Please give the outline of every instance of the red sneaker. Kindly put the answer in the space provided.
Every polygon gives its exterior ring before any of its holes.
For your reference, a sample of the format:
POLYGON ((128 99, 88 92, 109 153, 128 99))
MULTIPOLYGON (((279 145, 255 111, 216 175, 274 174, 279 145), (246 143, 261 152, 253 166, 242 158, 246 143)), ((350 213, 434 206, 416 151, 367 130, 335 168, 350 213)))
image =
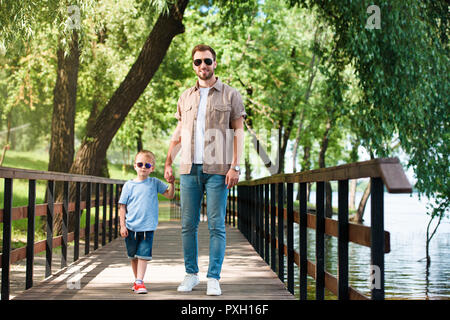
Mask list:
POLYGON ((135 293, 142 294, 146 294, 148 292, 144 284, 142 283, 143 284, 138 284, 134 283, 132 289, 135 293))

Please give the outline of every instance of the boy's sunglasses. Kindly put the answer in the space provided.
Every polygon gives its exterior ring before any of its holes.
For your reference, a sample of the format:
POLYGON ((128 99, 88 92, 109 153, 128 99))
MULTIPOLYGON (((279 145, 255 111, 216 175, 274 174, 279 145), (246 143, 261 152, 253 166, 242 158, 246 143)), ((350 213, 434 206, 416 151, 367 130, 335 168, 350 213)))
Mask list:
POLYGON ((208 58, 204 59, 195 59, 193 62, 195 66, 200 66, 202 63, 203 60, 207 66, 212 65, 213 61, 212 59, 208 58))
POLYGON ((145 164, 141 162, 138 162, 136 163, 137 167, 142 168, 144 166, 148 169, 152 167, 151 163, 145 163, 145 164))

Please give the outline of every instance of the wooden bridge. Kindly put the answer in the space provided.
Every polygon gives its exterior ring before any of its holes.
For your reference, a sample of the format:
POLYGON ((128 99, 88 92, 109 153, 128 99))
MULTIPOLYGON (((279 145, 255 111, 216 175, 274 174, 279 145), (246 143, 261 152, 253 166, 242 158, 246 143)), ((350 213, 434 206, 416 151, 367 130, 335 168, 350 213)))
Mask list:
MULTIPOLYGON (((153 254, 153 261, 149 263, 145 280, 148 291, 147 295, 137 295, 130 290, 134 279, 126 253, 124 240, 120 238, 116 239, 57 273, 22 293, 14 297, 14 299, 85 299, 106 300, 125 299, 153 300, 157 299, 172 300, 206 299, 206 274, 208 266, 209 252, 208 248, 209 242, 207 223, 201 222, 199 230, 199 263, 201 282, 191 293, 183 293, 177 292, 177 287, 184 277, 184 262, 181 247, 181 226, 179 221, 165 221, 160 224, 155 234, 153 254)), ((270 300, 287 299, 294 299, 277 276, 260 257, 237 229, 227 227, 227 250, 222 272, 221 285, 223 294, 215 299, 239 300, 244 299, 266 299, 270 300)))
MULTIPOLYGON (((227 209, 227 246, 221 281, 223 295, 214 299, 294 300, 294 293, 301 299, 307 299, 307 275, 315 279, 315 295, 318 300, 324 299, 324 289, 328 289, 340 299, 384 299, 384 254, 390 252, 389 233, 384 231, 383 214, 383 192, 386 185, 388 192, 399 193, 412 192, 398 159, 376 159, 369 161, 298 173, 277 175, 257 180, 240 182, 230 193, 227 209), (371 247, 371 261, 361 262, 375 266, 372 276, 375 282, 369 298, 351 287, 348 282, 348 242, 371 247), (348 223, 348 180, 371 177, 371 227, 348 223), (325 217, 325 181, 338 181, 339 192, 338 221, 325 217), (338 275, 332 275, 325 270, 324 235, 338 237, 338 275), (315 263, 307 259, 306 228, 315 229, 315 263), (316 207, 313 212, 307 209, 306 190, 308 183, 316 183, 316 207), (299 289, 295 292, 294 279, 294 263, 299 267, 299 289), (294 246, 294 224, 298 224, 299 236, 298 251, 294 246), (300 197, 298 210, 294 210, 294 190, 297 186, 300 197)), ((178 198, 171 204, 170 221, 161 222, 155 235, 153 261, 149 263, 145 280, 150 292, 146 295, 135 295, 131 290, 133 275, 125 252, 124 241, 118 235, 118 211, 117 200, 124 181, 93 177, 0 167, 0 178, 4 178, 4 207, 0 212, 0 220, 3 224, 1 299, 154 299, 165 300, 212 299, 206 295, 206 272, 208 264, 208 232, 206 223, 201 222, 199 233, 199 260, 201 284, 190 293, 180 293, 175 290, 184 276, 178 198), (28 222, 27 246, 11 250, 11 221, 25 218, 28 222), (12 208, 13 181, 17 179, 27 179, 29 187, 28 206, 12 208), (11 293, 11 266, 26 260, 23 292, 17 294, 11 293), (36 255, 45 251, 45 280, 35 283, 34 276, 36 255), (36 216, 46 216, 46 240, 34 241, 36 216), (36 180, 46 180, 48 198, 47 203, 36 205, 36 180), (54 203, 55 181, 64 181, 63 202, 54 203), (54 237, 53 226, 55 215, 62 215, 62 235, 54 237), (75 216, 75 232, 68 233, 68 214, 75 216), (61 247, 59 270, 54 272, 56 262, 54 252, 56 247, 61 247), (69 188, 72 183, 76 196, 74 202, 69 202, 69 188), (83 209, 86 213, 85 227, 80 229, 80 218, 83 209), (80 243, 85 255, 80 258, 80 243), (96 211, 91 224, 91 210, 96 211), (67 257, 73 254, 73 260, 67 257), (68 244, 73 241, 73 247, 68 244)))

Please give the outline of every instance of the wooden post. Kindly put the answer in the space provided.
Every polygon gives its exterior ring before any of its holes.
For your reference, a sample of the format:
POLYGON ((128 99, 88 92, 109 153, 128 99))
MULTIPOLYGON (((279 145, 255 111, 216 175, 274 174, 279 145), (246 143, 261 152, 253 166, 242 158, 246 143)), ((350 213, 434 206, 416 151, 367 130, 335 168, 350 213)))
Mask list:
POLYGON ((85 209, 86 215, 85 220, 86 224, 85 229, 85 255, 89 254, 90 250, 90 224, 91 204, 91 190, 92 184, 93 183, 89 182, 86 185, 86 198, 85 196, 86 202, 86 211, 85 209))
POLYGON ((99 243, 99 225, 100 205, 100 184, 96 183, 95 189, 96 194, 95 203, 95 213, 94 232, 94 250, 98 249, 99 243))
POLYGON ((68 226, 69 204, 69 183, 68 181, 64 181, 63 194, 63 201, 62 224, 62 233, 61 256, 61 268, 65 268, 67 265, 67 257, 68 235, 68 226))
POLYGON ((269 184, 265 184, 265 194, 264 198, 265 202, 264 206, 265 218, 265 224, 264 228, 265 234, 264 233, 265 253, 265 260, 267 264, 270 264, 270 251, 269 234, 270 236, 269 229, 270 228, 269 223, 270 216, 269 209, 269 205, 270 197, 269 199, 270 190, 270 186, 269 184))
POLYGON ((325 218, 324 196, 325 192, 325 182, 321 181, 316 183, 316 300, 323 300, 324 298, 325 279, 324 268, 325 253, 324 246, 325 218))
POLYGON ((381 178, 371 178, 371 267, 372 275, 371 273, 372 285, 371 293, 372 300, 384 300, 384 245, 385 247, 384 238, 384 190, 383 183, 381 178))
POLYGON ((300 273, 300 300, 307 300, 307 183, 300 183, 299 189, 300 195, 299 211, 300 220, 299 233, 299 237, 300 273))
POLYGON ((103 184, 103 203, 102 222, 102 246, 105 246, 106 244, 106 237, 107 217, 107 184, 103 184))
POLYGON ((284 199, 284 183, 278 183, 278 216, 277 214, 278 221, 278 275, 281 281, 284 282, 284 203, 283 205, 284 199))
POLYGON ((81 200, 81 184, 80 182, 76 182, 76 192, 75 213, 75 220, 74 241, 74 261, 77 261, 79 258, 79 245, 80 231, 79 233, 80 226, 81 208, 80 204, 81 200))
POLYGON ((338 300, 348 300, 349 296, 348 281, 348 243, 349 239, 348 230, 348 193, 349 185, 348 180, 339 180, 338 183, 338 249, 338 300))
POLYGON ((113 191, 113 185, 111 184, 109 184, 109 223, 108 238, 108 242, 110 242, 112 241, 113 233, 113 216, 114 202, 113 196, 114 198, 113 191))
POLYGON ((294 222, 293 203, 293 194, 294 192, 293 187, 293 183, 287 183, 287 273, 288 287, 288 291, 294 294, 294 245, 293 226, 294 222))
POLYGON ((259 241, 260 255, 264 260, 264 185, 259 185, 259 202, 258 204, 259 210, 258 214, 259 218, 258 222, 259 226, 259 241))
POLYGON ((3 232, 2 255, 2 259, 1 263, 2 267, 1 297, 1 300, 9 300, 10 288, 10 260, 11 246, 12 214, 13 190, 13 179, 9 178, 4 178, 4 198, 3 221, 3 232))
POLYGON ((276 233, 275 228, 276 214, 276 184, 271 184, 271 195, 270 199, 271 203, 271 225, 270 229, 271 241, 271 267, 274 272, 276 271, 276 233))
MULTIPOLYGON (((119 223, 119 205, 118 203, 120 195, 119 190, 119 186, 117 183, 115 186, 115 210, 116 213, 115 218, 115 223, 114 238, 116 238, 118 237, 119 223)), ((174 204, 173 202, 172 204, 174 204)))
POLYGON ((29 182, 28 205, 27 220, 27 232, 26 267, 26 284, 25 288, 28 289, 33 286, 33 279, 34 257, 34 252, 35 230, 35 219, 36 197, 36 180, 32 179, 29 182))
POLYGON ((49 277, 51 274, 52 255, 53 239, 53 226, 54 204, 54 181, 49 179, 48 183, 47 196, 48 196, 47 201, 47 210, 46 241, 46 260, 45 277, 49 277))

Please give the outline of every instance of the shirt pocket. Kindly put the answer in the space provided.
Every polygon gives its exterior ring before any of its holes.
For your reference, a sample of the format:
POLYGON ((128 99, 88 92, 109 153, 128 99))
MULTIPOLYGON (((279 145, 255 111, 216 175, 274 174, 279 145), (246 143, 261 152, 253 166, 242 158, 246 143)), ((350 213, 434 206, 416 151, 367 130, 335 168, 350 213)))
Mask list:
POLYGON ((213 106, 213 114, 212 121, 213 127, 220 128, 228 128, 229 126, 230 117, 231 109, 231 104, 218 104, 213 106))
POLYGON ((191 125, 192 124, 194 119, 193 110, 193 105, 191 104, 187 105, 186 105, 181 108, 182 118, 182 123, 185 124, 191 125))

